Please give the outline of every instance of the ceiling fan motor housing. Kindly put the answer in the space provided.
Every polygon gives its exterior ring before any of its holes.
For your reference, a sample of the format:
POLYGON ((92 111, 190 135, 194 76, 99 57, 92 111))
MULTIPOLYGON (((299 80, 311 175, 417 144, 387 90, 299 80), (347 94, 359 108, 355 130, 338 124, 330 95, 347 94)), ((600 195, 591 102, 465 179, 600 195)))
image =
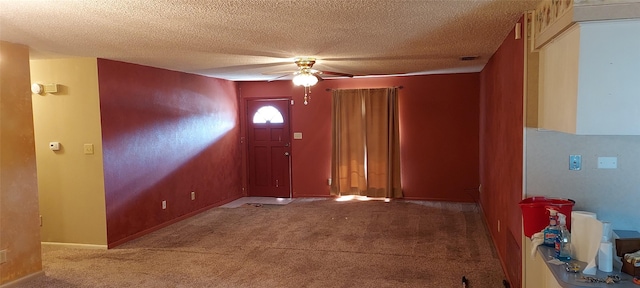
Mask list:
POLYGON ((304 69, 311 69, 312 67, 315 63, 315 58, 297 58, 296 60, 295 58, 295 63, 301 70, 304 69))

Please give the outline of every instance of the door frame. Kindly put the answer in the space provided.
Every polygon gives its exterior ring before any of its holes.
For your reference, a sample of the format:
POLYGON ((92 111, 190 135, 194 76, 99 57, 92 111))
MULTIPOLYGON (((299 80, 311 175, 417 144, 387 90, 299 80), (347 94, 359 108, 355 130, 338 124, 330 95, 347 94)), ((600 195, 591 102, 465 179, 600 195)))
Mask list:
MULTIPOLYGON (((248 102, 253 101, 265 101, 286 100, 289 102, 286 113, 288 114, 289 123, 290 147, 290 151, 292 151, 293 141, 292 130, 293 120, 291 116, 291 106, 292 97, 290 96, 273 97, 267 96, 262 96, 258 97, 252 97, 242 98, 240 110, 240 121, 241 135, 240 139, 242 155, 241 159, 242 173, 242 195, 246 197, 249 195, 248 181, 249 175, 249 161, 248 156, 249 150, 248 125, 249 127, 248 102)), ((293 155, 289 151, 289 197, 293 199, 293 182, 292 159, 293 155)))

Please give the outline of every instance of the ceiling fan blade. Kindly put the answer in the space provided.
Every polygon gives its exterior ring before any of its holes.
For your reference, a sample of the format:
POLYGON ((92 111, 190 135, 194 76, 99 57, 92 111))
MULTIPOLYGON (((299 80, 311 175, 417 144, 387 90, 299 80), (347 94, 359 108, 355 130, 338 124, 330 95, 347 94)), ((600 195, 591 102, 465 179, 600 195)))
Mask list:
POLYGON ((329 71, 322 71, 323 74, 332 76, 343 77, 353 78, 355 76, 351 74, 337 72, 329 71))
POLYGON ((289 73, 290 74, 285 74, 269 80, 266 82, 270 82, 274 81, 279 80, 286 77, 293 75, 289 73))
POLYGON ((300 74, 310 74, 317 78, 318 81, 323 81, 327 78, 336 78, 345 77, 352 78, 355 76, 351 74, 329 71, 317 70, 312 68, 315 62, 315 58, 295 58, 295 63, 298 67, 297 71, 292 72, 286 71, 280 71, 276 70, 262 73, 264 75, 280 75, 276 77, 266 81, 271 83, 272 81, 281 80, 286 77, 293 77, 300 74))
POLYGON ((276 75, 289 74, 289 75, 293 73, 291 68, 287 70, 282 70, 270 72, 263 72, 262 75, 276 75))

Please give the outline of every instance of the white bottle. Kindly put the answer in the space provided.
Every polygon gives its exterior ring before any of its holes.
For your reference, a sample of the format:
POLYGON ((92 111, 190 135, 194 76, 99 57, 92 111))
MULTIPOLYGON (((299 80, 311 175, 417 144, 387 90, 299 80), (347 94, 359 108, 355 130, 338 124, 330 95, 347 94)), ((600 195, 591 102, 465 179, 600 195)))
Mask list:
POLYGON ((598 252, 598 268, 600 271, 607 272, 612 272, 613 270, 613 247, 611 242, 601 242, 600 245, 598 252))
POLYGON ((603 226, 603 233, 597 256, 598 258, 598 269, 604 272, 613 272, 613 245, 611 241, 612 235, 612 227, 610 222, 602 222, 603 226))

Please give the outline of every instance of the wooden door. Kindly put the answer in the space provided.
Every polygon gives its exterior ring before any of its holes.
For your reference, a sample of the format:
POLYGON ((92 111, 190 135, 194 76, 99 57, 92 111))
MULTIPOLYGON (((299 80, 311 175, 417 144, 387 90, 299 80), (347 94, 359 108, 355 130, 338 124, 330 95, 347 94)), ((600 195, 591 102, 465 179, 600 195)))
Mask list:
POLYGON ((289 112, 289 99, 264 100, 247 100, 248 161, 248 196, 277 197, 290 197, 290 135, 289 112))

